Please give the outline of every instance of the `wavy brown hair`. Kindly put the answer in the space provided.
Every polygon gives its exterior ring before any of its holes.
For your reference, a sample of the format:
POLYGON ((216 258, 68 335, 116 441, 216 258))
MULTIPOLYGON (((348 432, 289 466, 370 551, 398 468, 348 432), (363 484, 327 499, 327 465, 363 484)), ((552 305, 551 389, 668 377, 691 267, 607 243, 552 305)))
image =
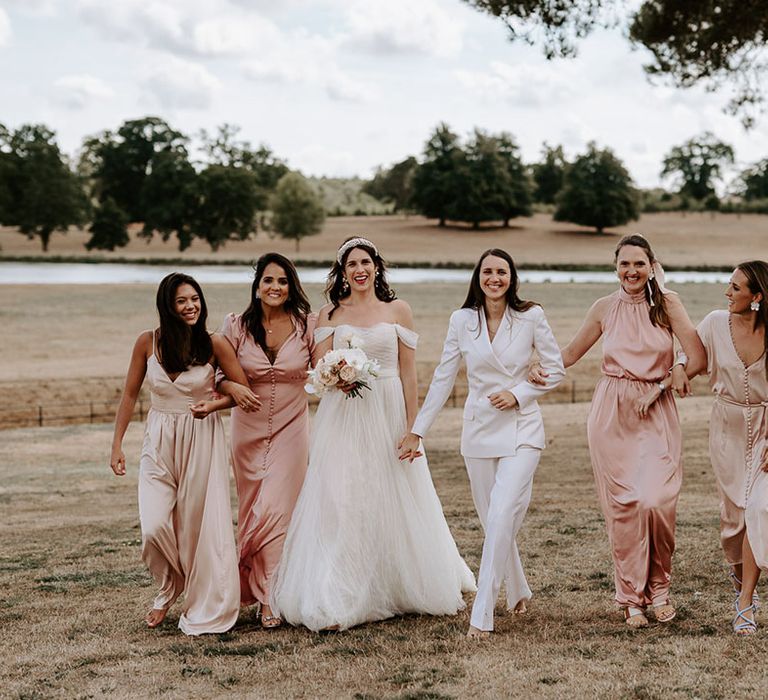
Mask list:
POLYGON ((744 262, 739 264, 736 269, 740 270, 747 278, 749 290, 754 294, 762 293, 762 298, 758 311, 756 312, 753 329, 755 331, 762 326, 764 333, 764 347, 766 371, 768 372, 768 263, 761 260, 744 262))
MULTIPOLYGON (((389 285, 386 273, 387 268, 384 258, 372 247, 361 243, 346 251, 342 257, 341 262, 335 260, 328 275, 325 290, 326 299, 334 306, 327 315, 329 320, 342 300, 350 296, 351 291, 348 285, 345 290, 343 272, 348 256, 355 249, 361 249, 369 254, 374 264, 376 272, 374 280, 374 289, 377 299, 388 303, 395 299, 396 295, 389 285)), ((350 240, 357 237, 348 237, 344 243, 350 240)))
POLYGON ((160 320, 158 346, 160 353, 159 361, 168 374, 180 373, 195 365, 203 365, 210 361, 213 351, 212 341, 206 328, 207 314, 207 307, 201 287, 195 279, 183 273, 171 273, 162 279, 157 291, 156 304, 160 320), (200 314, 195 324, 191 327, 183 321, 177 312, 175 300, 178 288, 185 283, 195 288, 200 300, 200 314))
MULTIPOLYGON (((664 296, 657 282, 649 277, 644 291, 646 300, 649 304, 649 316, 653 325, 672 330, 664 296)), ((614 257, 614 265, 618 262, 619 253, 624 246, 635 246, 643 249, 649 260, 649 273, 653 272, 653 265, 656 259, 648 240, 640 234, 631 234, 623 237, 616 246, 614 257)))
POLYGON ((282 268, 288 281, 289 293, 284 305, 285 310, 301 328, 302 334, 306 333, 307 325, 307 317, 311 308, 310 303, 301 285, 297 271, 292 261, 286 257, 276 252, 270 252, 261 256, 257 261, 251 288, 250 303, 241 316, 241 321, 244 327, 269 357, 266 339, 266 333, 262 322, 263 316, 262 306, 258 296, 258 290, 266 268, 271 262, 282 268))

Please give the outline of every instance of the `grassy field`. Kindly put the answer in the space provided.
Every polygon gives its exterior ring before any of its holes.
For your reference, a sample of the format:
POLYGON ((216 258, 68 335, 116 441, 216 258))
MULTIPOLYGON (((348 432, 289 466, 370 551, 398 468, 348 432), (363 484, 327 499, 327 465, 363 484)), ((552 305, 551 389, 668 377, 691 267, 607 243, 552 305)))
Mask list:
MULTIPOLYGON (((27 425, 38 419, 38 406, 43 406, 45 424, 71 414, 89 421, 92 401, 95 414, 111 414, 120 391, 133 343, 141 330, 155 326, 154 288, 144 285, 0 285, 0 356, 14 359, 0 366, 0 390, 7 399, 0 408, 0 426, 27 425)), ((426 389, 439 356, 450 312, 462 303, 466 290, 462 284, 416 284, 402 286, 397 293, 413 305, 416 327, 421 336, 417 359, 422 393, 426 389)), ((614 290, 614 285, 574 284, 525 284, 520 293, 543 304, 558 341, 563 345, 573 335, 593 300, 614 290)), ((600 348, 596 348, 572 370, 553 400, 588 400, 599 373, 600 348)), ((206 285, 205 290, 209 311, 209 328, 217 328, 227 312, 244 310, 250 287, 235 285, 206 285)), ((677 287, 694 321, 699 321, 710 309, 723 306, 722 288, 718 285, 688 284, 677 287)), ((314 285, 307 288, 315 308, 321 304, 321 287, 314 285)), ((459 382, 459 398, 464 386, 459 382)))
POLYGON ((59 255, 73 255, 100 258, 154 258, 169 257, 193 260, 231 259, 249 261, 270 250, 306 260, 330 260, 341 242, 348 236, 364 234, 376 242, 385 258, 393 262, 455 262, 474 263, 479 252, 490 247, 503 247, 511 253, 518 264, 542 263, 611 264, 614 245, 622 234, 639 231, 648 237, 664 264, 680 266, 707 265, 732 265, 760 254, 764 250, 768 233, 768 217, 757 215, 730 215, 703 213, 644 214, 640 220, 602 235, 580 226, 552 221, 551 216, 544 214, 513 220, 511 228, 490 227, 475 231, 461 227, 438 228, 435 222, 416 216, 330 217, 320 234, 303 240, 298 255, 293 243, 260 232, 252 240, 229 243, 217 253, 212 253, 204 242, 197 240, 181 254, 173 238, 164 243, 157 237, 148 244, 134 235, 128 246, 113 253, 87 252, 83 246, 90 234, 76 230, 52 236, 49 254, 42 254, 38 239, 29 240, 14 230, 0 228, 0 256, 29 255, 44 258, 59 255))
MULTIPOLYGON (((765 674, 760 660, 768 651, 768 637, 761 631, 752 639, 735 638, 728 625, 732 600, 718 543, 717 499, 706 452, 709 399, 702 396, 680 405, 685 435, 685 481, 678 513, 678 550, 675 557, 673 595, 679 614, 672 624, 633 633, 613 608, 610 554, 595 496, 585 439, 586 404, 550 404, 543 407, 549 442, 536 477, 531 508, 519 541, 534 597, 527 616, 513 618, 498 607, 497 631, 489 641, 469 643, 464 637, 469 612, 453 617, 408 617, 364 626, 345 633, 313 634, 301 629, 260 630, 251 611, 246 611, 230 634, 189 639, 176 630, 177 607, 161 630, 147 631, 142 621, 154 589, 140 561, 140 538, 136 500, 136 464, 142 436, 142 424, 132 423, 125 442, 130 466, 126 479, 113 478, 106 463, 112 428, 104 425, 0 431, 0 508, 4 527, 0 571, 0 655, 0 696, 12 698, 126 697, 209 698, 219 697, 478 698, 720 698, 765 696, 765 674)), ((470 566, 477 571, 482 539, 457 446, 460 408, 443 411, 427 444, 434 479, 454 536, 470 566)))

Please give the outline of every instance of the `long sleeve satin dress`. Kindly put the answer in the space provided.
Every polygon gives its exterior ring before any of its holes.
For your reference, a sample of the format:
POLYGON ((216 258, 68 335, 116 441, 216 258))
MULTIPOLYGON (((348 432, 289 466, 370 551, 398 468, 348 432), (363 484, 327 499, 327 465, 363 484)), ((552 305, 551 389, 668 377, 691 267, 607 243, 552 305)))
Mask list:
POLYGON ((181 373, 172 381, 153 353, 146 365, 151 398, 139 468, 139 509, 142 537, 142 558, 160 589, 152 607, 158 609, 169 608, 183 592, 184 598, 178 627, 187 635, 225 632, 235 624, 239 610, 237 562, 230 504, 226 435, 218 412, 198 420, 190 413, 190 405, 213 397, 214 369, 210 364, 193 366, 181 373))
POLYGON ((232 344, 252 390, 261 398, 262 406, 259 411, 248 413, 236 407, 232 411, 231 425, 232 456, 238 495, 238 549, 242 605, 269 602, 270 581, 281 557, 285 538, 293 511, 304 481, 308 459, 309 427, 308 401, 304 387, 310 362, 316 316, 309 315, 306 333, 298 326, 281 347, 272 363, 241 322, 241 315, 228 314, 221 332, 232 344))
POLYGON ((768 475, 761 470, 759 463, 768 433, 768 382, 764 355, 747 367, 737 353, 730 330, 728 311, 718 310, 710 313, 700 323, 697 330, 707 353, 710 386, 716 398, 711 411, 709 441, 710 457, 720 496, 720 528, 721 542, 727 562, 731 565, 741 564, 743 539, 746 533, 757 563, 762 569, 768 569, 768 475))
POLYGON ((631 296, 621 288, 612 295, 613 301, 603 321, 603 349, 602 376, 595 390, 588 420, 588 441, 598 495, 608 531, 614 565, 616 600, 619 605, 643 608, 650 603, 660 604, 668 599, 672 557, 675 545, 676 507, 682 480, 681 451, 681 431, 675 402, 670 392, 664 392, 650 408, 647 417, 640 419, 633 402, 666 377, 673 360, 673 337, 668 329, 652 325, 644 292, 631 296))

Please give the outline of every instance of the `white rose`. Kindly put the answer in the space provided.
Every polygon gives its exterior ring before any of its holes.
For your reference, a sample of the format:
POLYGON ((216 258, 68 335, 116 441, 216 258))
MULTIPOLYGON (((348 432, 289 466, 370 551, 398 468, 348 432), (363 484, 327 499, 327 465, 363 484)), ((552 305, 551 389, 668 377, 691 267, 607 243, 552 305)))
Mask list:
POLYGON ((340 368, 339 375, 340 379, 345 382, 350 382, 356 379, 357 373, 356 368, 349 364, 348 364, 340 368))
POLYGON ((318 378, 321 384, 325 386, 335 386, 338 382, 338 375, 335 373, 327 369, 323 369, 318 373, 318 378))

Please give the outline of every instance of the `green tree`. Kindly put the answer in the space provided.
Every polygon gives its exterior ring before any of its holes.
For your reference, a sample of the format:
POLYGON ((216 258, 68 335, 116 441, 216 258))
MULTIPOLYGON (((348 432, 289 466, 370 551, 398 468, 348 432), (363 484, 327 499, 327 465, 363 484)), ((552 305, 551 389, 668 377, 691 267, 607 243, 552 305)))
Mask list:
POLYGON ((705 133, 671 149, 664 159, 661 177, 678 176, 679 194, 698 200, 704 200, 715 192, 714 183, 722 177, 722 167, 734 162, 734 153, 731 146, 720 141, 710 132, 705 133))
POLYGON ((438 218, 440 227, 444 226, 455 201, 461 193, 461 170, 464 166, 465 155, 462 149, 457 135, 452 132, 446 123, 441 123, 427 142, 424 149, 424 160, 414 172, 412 183, 412 202, 416 211, 429 218, 438 218))
POLYGON ((745 199, 749 201, 760 199, 768 199, 768 159, 764 159, 759 162, 754 164, 742 172, 739 178, 742 188, 742 194, 745 199))
POLYGON ((285 162, 274 155, 268 147, 262 144, 256 149, 252 148, 250 142, 237 140, 240 127, 226 123, 219 126, 215 135, 211 135, 204 129, 200 134, 204 150, 210 164, 244 168, 253 173, 256 190, 258 210, 263 211, 269 208, 269 199, 280 179, 290 171, 285 162))
POLYGON ((144 188, 147 177, 152 172, 155 159, 159 153, 170 152, 188 161, 188 137, 172 128, 163 120, 157 117, 145 117, 137 120, 128 120, 121 125, 116 132, 106 131, 85 141, 81 155, 80 170, 91 179, 92 194, 101 202, 111 197, 119 207, 127 213, 131 221, 145 221, 146 213, 142 205, 146 198, 144 188))
POLYGON ((459 221, 468 221, 477 229, 481 222, 502 220, 507 227, 511 218, 530 214, 530 189, 523 165, 518 155, 518 149, 511 135, 504 133, 494 136, 477 129, 463 151, 463 159, 459 160, 458 172, 459 186, 457 195, 449 207, 449 218, 459 221))
POLYGON ((83 225, 87 219, 89 207, 80 179, 70 168, 55 140, 55 134, 43 125, 23 125, 12 133, 5 129, 2 135, 3 140, 0 179, 6 194, 0 196, 3 212, 3 223, 18 226, 20 231, 30 238, 39 237, 43 251, 47 252, 51 235, 55 231, 66 232, 70 225, 83 225))
POLYGON ((321 199, 301 174, 297 172, 292 172, 283 176, 278 183, 271 200, 272 217, 271 222, 271 228, 284 238, 295 240, 296 252, 299 252, 301 238, 320 233, 325 218, 325 214, 321 199))
MULTIPOLYGON (((255 229, 255 219, 257 211, 257 195, 253 173, 243 168, 218 165, 210 165, 200 173, 197 179, 195 213, 192 228, 194 235, 203 239, 216 251, 229 240, 246 240, 255 229)), ((184 243, 180 237, 180 246, 184 243)))
POLYGON ((557 208, 554 215, 555 221, 566 221, 596 228, 601 233, 605 228, 624 224, 639 217, 638 194, 634 188, 629 174, 622 163, 610 149, 599 150, 593 141, 588 146, 586 153, 576 158, 572 164, 566 169, 563 187, 557 198, 557 208))
POLYGON ((752 124, 751 108, 765 101, 759 83, 763 70, 762 50, 768 40, 768 4, 759 0, 644 0, 638 4, 617 0, 465 0, 469 5, 503 20, 512 38, 542 45, 547 58, 575 56, 577 42, 597 28, 620 28, 633 44, 649 49, 652 59, 646 66, 648 74, 667 77, 677 87, 687 87, 699 83, 712 90, 724 87, 735 90, 729 109, 742 114, 745 125, 752 124))
POLYGON ((531 166, 532 176, 535 184, 533 197, 536 202, 548 204, 554 204, 557 195, 562 188, 565 170, 567 165, 562 146, 551 147, 544 142, 542 149, 542 161, 531 166))
POLYGON ((144 225, 140 235, 147 239, 151 239, 156 231, 165 242, 175 232, 179 243, 179 249, 183 250, 191 245, 200 194, 200 178, 182 150, 165 150, 154 155, 151 162, 151 167, 144 180, 141 192, 140 207, 143 213, 144 225))
POLYGON ((393 203, 395 212, 407 210, 410 205, 412 194, 412 183, 414 174, 418 166, 418 162, 414 156, 409 157, 393 165, 389 169, 379 168, 373 178, 364 184, 362 191, 385 203, 393 203))
POLYGON ((112 198, 107 198, 96 210, 93 221, 89 229, 92 235, 85 245, 88 250, 96 249, 113 251, 117 247, 123 247, 128 244, 129 240, 127 229, 129 222, 127 214, 116 204, 112 198))

